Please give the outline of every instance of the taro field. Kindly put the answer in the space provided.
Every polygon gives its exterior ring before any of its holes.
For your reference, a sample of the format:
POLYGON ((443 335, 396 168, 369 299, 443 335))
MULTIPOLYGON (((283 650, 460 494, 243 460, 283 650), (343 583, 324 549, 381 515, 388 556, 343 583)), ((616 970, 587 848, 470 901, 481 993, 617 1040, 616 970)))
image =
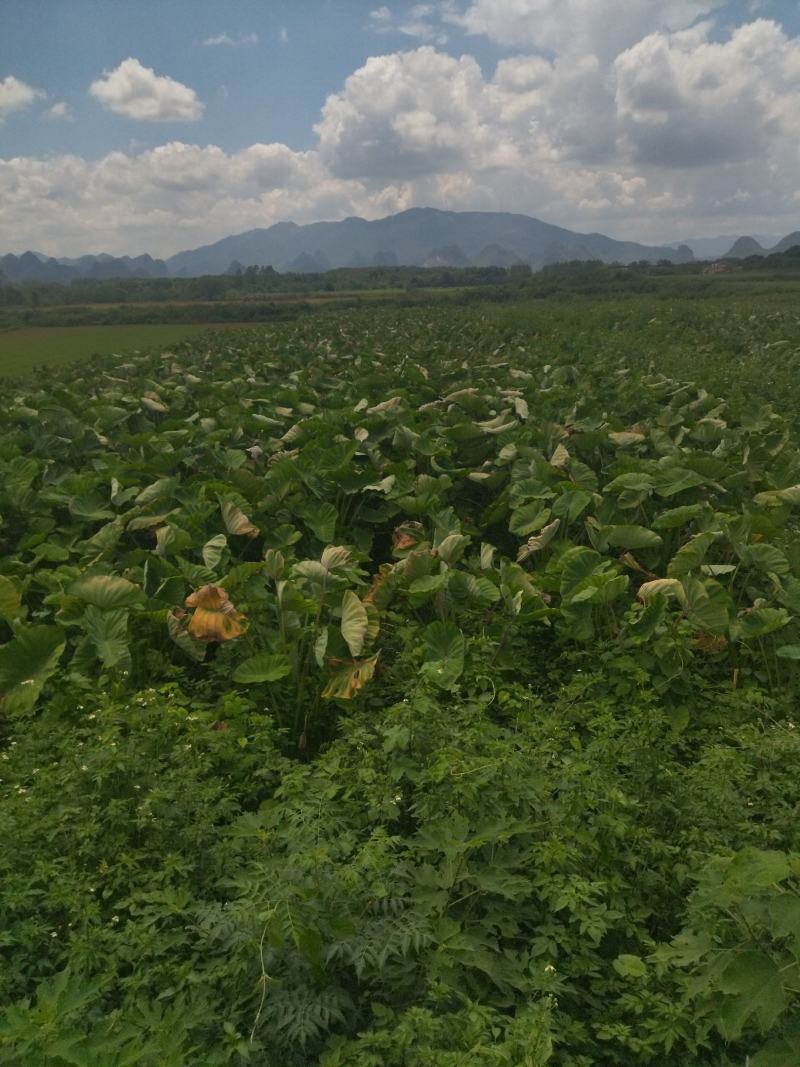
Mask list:
POLYGON ((9 383, 0 420, 0 1061, 7 1067, 301 1067, 700 1067, 796 1067, 800 1060, 800 724, 796 724, 800 646, 800 457, 797 420, 800 320, 787 306, 634 302, 358 312, 267 328, 218 332, 137 356, 99 357, 9 383))

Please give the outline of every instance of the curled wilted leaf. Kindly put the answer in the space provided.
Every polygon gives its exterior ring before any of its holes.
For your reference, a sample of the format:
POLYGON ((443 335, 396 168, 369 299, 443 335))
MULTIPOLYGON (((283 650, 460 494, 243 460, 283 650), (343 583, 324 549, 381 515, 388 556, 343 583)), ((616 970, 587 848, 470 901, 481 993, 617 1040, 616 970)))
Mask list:
POLYGON ((395 396, 390 399, 368 408, 366 412, 368 415, 381 414, 394 414, 399 411, 403 404, 402 396, 395 396))
POLYGON ((379 654, 375 655, 365 660, 351 662, 338 660, 329 660, 330 665, 338 669, 321 694, 324 699, 352 699, 374 675, 379 654))
POLYGON ((646 439, 644 434, 634 431, 622 431, 618 432, 609 432, 608 436, 611 441, 619 447, 622 448, 645 441, 646 439))
POLYGON ((395 530, 393 534, 393 548, 395 552, 402 551, 413 547, 424 539, 424 528, 420 522, 410 521, 399 525, 395 530))
POLYGON ((723 651, 727 647, 728 642, 725 636, 706 633, 701 633, 695 639, 695 646, 701 651, 705 653, 715 653, 723 651))
POLYGON ((525 545, 520 548, 517 554, 517 562, 522 562, 534 553, 543 549, 553 538, 557 532, 561 522, 561 520, 557 518, 543 528, 539 534, 528 539, 525 545))
POLYGON ((223 520, 230 535, 241 536, 256 537, 260 533, 258 529, 240 509, 236 505, 229 501, 221 502, 221 509, 223 520))
POLYGON ((371 587, 363 598, 364 605, 373 604, 380 608, 385 608, 391 598, 394 588, 394 567, 390 564, 382 564, 377 573, 373 575, 371 587))
POLYGON ((239 636, 245 631, 241 624, 245 617, 235 609, 225 589, 216 585, 206 585, 197 590, 186 598, 185 606, 194 609, 187 628, 189 634, 201 641, 209 642, 230 640, 239 636))

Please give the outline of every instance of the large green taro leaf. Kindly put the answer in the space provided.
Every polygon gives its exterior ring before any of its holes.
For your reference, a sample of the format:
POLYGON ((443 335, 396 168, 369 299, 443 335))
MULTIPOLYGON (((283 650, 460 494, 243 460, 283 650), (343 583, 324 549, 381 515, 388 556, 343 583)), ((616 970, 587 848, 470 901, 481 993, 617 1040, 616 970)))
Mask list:
POLYGON ((31 710, 35 704, 47 679, 55 671, 65 647, 65 636, 58 627, 35 626, 20 629, 12 640, 0 648, 0 707, 11 714, 19 714, 31 710))

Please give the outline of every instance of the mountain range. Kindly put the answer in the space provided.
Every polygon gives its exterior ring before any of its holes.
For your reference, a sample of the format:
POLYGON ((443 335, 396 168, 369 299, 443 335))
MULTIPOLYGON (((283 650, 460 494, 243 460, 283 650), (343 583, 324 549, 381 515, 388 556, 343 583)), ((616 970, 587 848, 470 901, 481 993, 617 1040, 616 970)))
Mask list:
MULTIPOLYGON (((596 260, 626 264, 637 261, 691 262, 705 244, 718 246, 726 238, 699 239, 674 246, 652 246, 614 239, 599 233, 578 233, 525 215, 500 212, 455 212, 416 207, 375 221, 352 217, 336 222, 322 222, 300 225, 285 221, 264 229, 253 229, 192 250, 182 251, 165 260, 146 255, 115 257, 106 254, 56 259, 33 251, 0 257, 0 270, 7 281, 44 281, 67 282, 80 278, 101 279, 116 277, 188 277, 236 272, 249 266, 270 266, 279 271, 320 272, 339 267, 407 265, 426 266, 511 266, 524 263, 536 269, 549 264, 574 260, 596 260)), ((727 255, 735 258, 767 252, 752 236, 735 239, 727 255)), ((793 232, 768 251, 776 252, 800 243, 800 232, 793 232)))

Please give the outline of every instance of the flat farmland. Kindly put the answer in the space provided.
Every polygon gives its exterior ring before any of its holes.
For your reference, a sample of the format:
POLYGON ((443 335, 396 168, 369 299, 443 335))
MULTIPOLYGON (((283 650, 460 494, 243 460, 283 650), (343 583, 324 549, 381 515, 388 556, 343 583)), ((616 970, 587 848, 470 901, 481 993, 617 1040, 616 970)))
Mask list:
POLYGON ((238 1067, 795 1067, 800 1061, 800 728, 800 320, 794 303, 770 294, 754 299, 525 300, 460 307, 330 309, 293 320, 198 334, 199 327, 118 328, 111 355, 90 355, 100 331, 43 330, 46 339, 83 334, 74 362, 15 381, 0 412, 0 1056, 1 1067, 238 1067))
POLYGON ((209 329, 209 325, 148 324, 134 325, 56 327, 38 327, 15 329, 0 332, 0 376, 12 377, 25 374, 35 367, 43 365, 54 366, 67 364, 94 354, 108 354, 124 350, 140 350, 173 344, 209 329))

